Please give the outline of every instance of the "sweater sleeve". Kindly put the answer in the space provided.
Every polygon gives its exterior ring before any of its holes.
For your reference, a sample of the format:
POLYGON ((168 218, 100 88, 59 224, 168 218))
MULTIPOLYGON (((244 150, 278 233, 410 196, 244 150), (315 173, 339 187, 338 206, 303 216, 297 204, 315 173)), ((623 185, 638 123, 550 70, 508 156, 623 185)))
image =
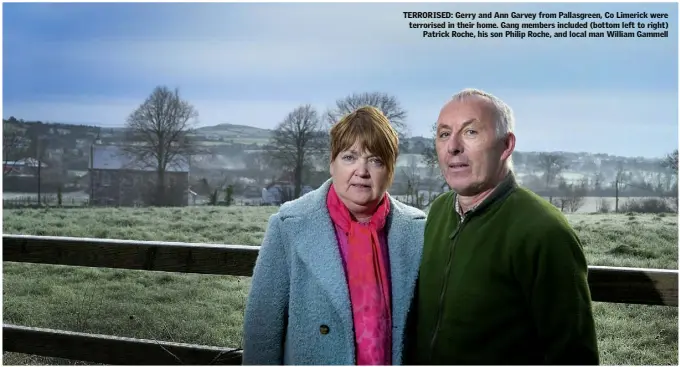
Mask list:
POLYGON ((541 228, 534 227, 534 231, 525 236, 525 240, 517 242, 522 244, 522 249, 514 252, 513 267, 523 288, 545 356, 545 365, 599 365, 598 350, 592 310, 592 302, 587 279, 587 263, 579 239, 567 223, 561 222, 541 228))
POLYGON ((254 269, 251 286, 245 310, 244 320, 243 365, 283 365, 283 349, 287 319, 287 309, 289 293, 289 279, 288 264, 284 244, 281 239, 279 230, 280 220, 275 214, 270 218, 254 269))

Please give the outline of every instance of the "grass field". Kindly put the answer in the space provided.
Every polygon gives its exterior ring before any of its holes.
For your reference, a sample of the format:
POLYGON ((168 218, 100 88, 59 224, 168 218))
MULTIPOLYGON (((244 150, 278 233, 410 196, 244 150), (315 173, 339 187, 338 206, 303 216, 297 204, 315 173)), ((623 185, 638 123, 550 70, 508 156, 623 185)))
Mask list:
MULTIPOLYGON (((180 342, 236 347, 241 346, 241 331, 245 301, 251 278, 245 277, 158 273, 140 271, 3 263, 3 307, 5 323, 180 342)), ((190 207, 174 209, 28 209, 4 210, 4 233, 43 235, 259 245, 264 233, 268 216, 275 211, 275 207, 190 207)), ((582 239, 590 265, 599 265, 677 269, 677 215, 576 214, 567 216, 582 239)), ((601 363, 616 365, 678 365, 678 308, 672 307, 594 303, 601 363)), ((10 353, 4 353, 4 364, 63 364, 67 361, 10 353)))

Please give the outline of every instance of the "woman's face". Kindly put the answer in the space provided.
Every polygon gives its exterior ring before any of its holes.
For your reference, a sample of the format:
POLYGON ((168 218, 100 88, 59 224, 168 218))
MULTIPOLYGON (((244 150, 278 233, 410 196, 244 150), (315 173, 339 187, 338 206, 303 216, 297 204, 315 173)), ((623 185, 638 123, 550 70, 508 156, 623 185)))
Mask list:
POLYGON ((360 144, 356 143, 352 147, 339 153, 331 162, 330 171, 335 189, 340 198, 350 211, 355 214, 371 213, 385 193, 388 185, 388 171, 383 160, 364 149, 360 144))

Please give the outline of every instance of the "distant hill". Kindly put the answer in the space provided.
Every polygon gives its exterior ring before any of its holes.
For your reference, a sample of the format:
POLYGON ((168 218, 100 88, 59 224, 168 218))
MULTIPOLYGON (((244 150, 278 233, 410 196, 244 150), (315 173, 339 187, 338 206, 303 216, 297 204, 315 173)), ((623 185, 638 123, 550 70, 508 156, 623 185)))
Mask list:
POLYGON ((196 135, 209 135, 211 134, 218 135, 225 138, 250 138, 267 139, 271 136, 272 130, 259 128, 251 126, 225 123, 212 126, 203 127, 196 129, 196 135))
MULTIPOLYGON (((67 151, 81 159, 97 135, 106 143, 118 143, 124 140, 125 131, 124 127, 101 127, 93 124, 89 125, 32 121, 26 121, 12 117, 3 121, 17 128, 25 134, 26 138, 37 136, 48 139, 48 150, 61 150, 58 155, 67 151)), ((217 147, 215 149, 232 147, 240 153, 245 149, 257 149, 252 147, 266 145, 274 130, 245 125, 224 123, 210 126, 204 126, 196 129, 194 135, 199 143, 217 147)), ((570 161, 576 162, 582 159, 612 162, 623 162, 627 164, 658 165, 660 158, 642 157, 619 157, 604 153, 572 152, 555 152, 570 161)), ((419 153, 432 144, 431 137, 414 136, 406 139, 404 153, 419 153)), ((533 161, 540 152, 516 151, 514 155, 516 163, 520 163, 525 160, 533 161)), ((236 153, 230 151, 230 155, 236 153)))
POLYGON ((258 132, 271 132, 271 129, 264 129, 252 126, 236 124, 223 123, 221 124, 201 127, 195 130, 202 132, 217 132, 224 131, 243 132, 247 133, 258 132))

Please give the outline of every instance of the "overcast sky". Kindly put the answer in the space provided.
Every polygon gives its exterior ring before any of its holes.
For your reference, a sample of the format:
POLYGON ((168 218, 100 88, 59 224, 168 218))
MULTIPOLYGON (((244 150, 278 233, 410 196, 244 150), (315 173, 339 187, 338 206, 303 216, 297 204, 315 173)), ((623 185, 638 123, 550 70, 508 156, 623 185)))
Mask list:
POLYGON ((370 4, 184 3, 100 3, 4 3, 3 8, 3 116, 35 120, 120 126, 157 84, 180 88, 181 94, 198 108, 201 126, 230 123, 272 128, 299 104, 311 103, 322 112, 337 99, 353 92, 380 91, 395 95, 408 112, 407 122, 413 135, 425 135, 446 99, 464 87, 484 88, 509 103, 516 115, 517 151, 555 150, 600 152, 628 156, 660 156, 678 147, 678 75, 677 4, 589 4, 585 3, 551 4, 532 3, 518 4, 370 4), (558 12, 650 11, 669 13, 670 37, 651 39, 531 39, 489 38, 485 39, 423 38, 421 30, 409 29, 402 12, 427 10, 462 12, 558 12))

